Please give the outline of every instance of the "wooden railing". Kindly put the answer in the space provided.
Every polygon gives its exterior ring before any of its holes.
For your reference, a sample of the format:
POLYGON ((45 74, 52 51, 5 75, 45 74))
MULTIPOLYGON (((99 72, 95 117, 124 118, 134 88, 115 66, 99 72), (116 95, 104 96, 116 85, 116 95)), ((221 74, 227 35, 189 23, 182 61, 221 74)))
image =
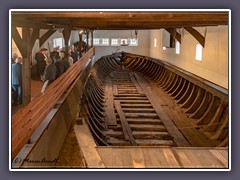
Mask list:
POLYGON ((76 83, 78 77, 87 61, 94 55, 94 48, 92 48, 85 54, 84 54, 82 58, 71 66, 68 70, 52 83, 47 87, 44 94, 41 94, 28 104, 22 109, 18 112, 12 116, 12 127, 11 125, 12 133, 11 131, 12 138, 12 142, 11 146, 12 152, 12 159, 16 157, 25 144, 29 141, 31 136, 38 127, 46 117, 49 113, 66 91, 76 83))

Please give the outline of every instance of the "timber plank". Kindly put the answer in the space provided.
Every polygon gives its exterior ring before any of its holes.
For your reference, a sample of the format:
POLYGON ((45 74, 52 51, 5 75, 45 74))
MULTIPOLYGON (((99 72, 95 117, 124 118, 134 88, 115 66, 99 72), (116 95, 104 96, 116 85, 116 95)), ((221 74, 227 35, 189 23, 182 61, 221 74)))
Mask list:
POLYGON ((160 97, 158 93, 157 95, 156 92, 152 90, 157 88, 151 88, 150 90, 150 85, 144 80, 141 78, 135 73, 136 74, 134 74, 137 80, 144 91, 144 92, 150 101, 154 108, 157 114, 160 118, 163 123, 170 134, 170 135, 174 137, 174 139, 175 143, 179 146, 189 146, 189 144, 185 138, 179 130, 172 121, 170 117, 168 115, 163 109, 162 106, 159 106, 160 97))
POLYGON ((77 140, 82 151, 87 164, 87 167, 92 168, 103 168, 105 167, 101 158, 98 153, 96 149, 96 145, 92 137, 87 125, 75 125, 74 128, 75 133, 77 138, 77 140))
POLYGON ((221 149, 214 150, 210 150, 212 149, 209 150, 211 154, 215 157, 226 167, 227 167, 228 163, 228 154, 226 150, 219 150, 221 149))
POLYGON ((97 147, 96 149, 100 156, 104 164, 105 168, 112 168, 113 166, 112 161, 113 163, 112 158, 112 154, 113 156, 112 151, 115 149, 109 148, 105 148, 97 147))
POLYGON ((117 123, 116 119, 114 106, 113 101, 114 103, 113 91, 112 82, 109 78, 108 80, 107 78, 105 86, 106 88, 106 97, 105 95, 106 102, 106 113, 107 115, 105 119, 108 126, 109 125, 117 125, 117 123))
POLYGON ((120 102, 118 101, 114 101, 114 104, 117 111, 119 115, 123 131, 123 132, 127 141, 128 140, 130 141, 132 145, 136 145, 136 143, 132 134, 132 131, 128 124, 128 121, 127 123, 125 115, 121 108, 120 102))
POLYGON ((131 150, 132 161, 133 167, 134 168, 144 168, 146 167, 145 160, 143 153, 142 148, 135 148, 131 150))

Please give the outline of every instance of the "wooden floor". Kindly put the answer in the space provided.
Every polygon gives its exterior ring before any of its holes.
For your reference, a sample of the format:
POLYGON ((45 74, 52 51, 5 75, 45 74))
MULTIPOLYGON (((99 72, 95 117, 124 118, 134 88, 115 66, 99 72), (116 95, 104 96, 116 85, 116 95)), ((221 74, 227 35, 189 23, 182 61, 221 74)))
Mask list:
POLYGON ((106 168, 227 168, 228 164, 228 150, 225 148, 196 148, 198 147, 190 148, 180 148, 146 147, 98 147, 96 148, 106 168))
MULTIPOLYGON (((31 100, 33 100, 33 99, 41 94, 41 91, 43 84, 40 80, 31 80, 31 100)), ((18 104, 20 105, 16 105, 12 106, 12 115, 19 111, 20 109, 24 107, 24 105, 22 104, 18 104)))
POLYGON ((188 168, 214 168, 228 168, 228 148, 224 148, 220 147, 216 148, 212 147, 208 148, 204 147, 161 147, 153 146, 149 147, 133 146, 104 146, 99 146, 97 147, 93 140, 87 125, 75 125, 75 131, 78 141, 81 153, 82 153, 86 168, 152 168, 161 168, 165 169, 174 168, 181 169, 188 168))

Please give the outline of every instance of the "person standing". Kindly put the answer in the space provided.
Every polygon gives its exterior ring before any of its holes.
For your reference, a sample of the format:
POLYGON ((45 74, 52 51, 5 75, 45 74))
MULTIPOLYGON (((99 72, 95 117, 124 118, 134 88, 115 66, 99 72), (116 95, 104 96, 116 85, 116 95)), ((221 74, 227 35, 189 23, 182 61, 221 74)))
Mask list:
POLYGON ((22 64, 21 64, 22 62, 22 58, 20 57, 18 57, 15 64, 12 64, 12 84, 13 96, 14 104, 22 104, 22 64))
POLYGON ((71 57, 73 58, 73 63, 75 63, 78 59, 78 55, 77 50, 76 52, 73 45, 70 50, 71 57))
POLYGON ((43 83, 45 83, 48 79, 48 85, 52 83, 56 78, 57 69, 54 63, 53 65, 52 62, 53 60, 50 58, 49 57, 46 61, 47 65, 45 70, 44 73, 44 78, 43 83))
POLYGON ((66 68, 67 70, 70 66, 69 61, 68 60, 66 55, 65 57, 65 53, 61 52, 60 54, 60 58, 62 61, 62 62, 66 68))
MULTIPOLYGON (((59 54, 58 49, 57 47, 54 47, 52 52, 50 53, 50 57, 52 60, 57 59, 59 58, 59 54)), ((55 63, 54 61, 53 63, 55 63)))
POLYGON ((15 64, 16 62, 16 60, 18 57, 17 53, 12 53, 12 62, 10 63, 15 64))
POLYGON ((55 61, 55 65, 57 69, 56 78, 56 79, 62 75, 67 69, 67 67, 62 63, 62 59, 58 58, 60 59, 54 60, 55 61))
POLYGON ((38 74, 40 77, 41 81, 43 81, 43 76, 46 65, 47 56, 46 53, 47 49, 45 48, 43 48, 39 50, 40 51, 35 54, 35 59, 37 63, 37 70, 38 74))

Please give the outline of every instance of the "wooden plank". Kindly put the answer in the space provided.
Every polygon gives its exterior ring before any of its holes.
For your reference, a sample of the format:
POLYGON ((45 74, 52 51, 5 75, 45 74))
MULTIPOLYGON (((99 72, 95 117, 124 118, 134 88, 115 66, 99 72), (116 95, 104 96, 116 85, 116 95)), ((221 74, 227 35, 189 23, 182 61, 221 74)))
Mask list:
POLYGON ((125 115, 121 108, 120 102, 118 101, 114 101, 115 108, 117 111, 119 115, 121 124, 122 126, 123 132, 125 136, 125 139, 130 141, 132 145, 137 145, 134 138, 132 134, 132 131, 128 124, 127 119, 126 121, 125 115))
POLYGON ((113 166, 112 161, 113 163, 112 159, 113 153, 112 154, 113 149, 111 147, 107 148, 109 147, 102 147, 98 146, 97 148, 96 146, 96 149, 104 164, 105 168, 112 168, 113 166))
POLYGON ((228 155, 227 150, 219 150, 221 149, 214 150, 210 150, 212 149, 208 150, 211 152, 213 156, 217 158, 224 166, 228 167, 228 155))
POLYGON ((139 112, 144 113, 155 113, 155 110, 152 108, 122 108, 122 110, 126 113, 141 113, 139 112))
POLYGON ((116 82, 113 82, 113 93, 114 95, 118 95, 118 91, 117 87, 116 82))
POLYGON ((171 149, 169 148, 165 148, 164 150, 163 148, 163 152, 166 158, 167 163, 168 161, 169 168, 179 168, 180 166, 177 161, 171 149))
POLYGON ((186 149, 176 148, 176 153, 179 157, 179 159, 183 165, 184 167, 193 168, 226 168, 227 166, 227 164, 225 164, 213 155, 208 149, 196 149, 198 148, 192 149, 186 149), (186 163, 187 161, 187 165, 186 163))
POLYGON ((100 156, 103 160, 105 167, 112 168, 121 168, 119 167, 126 168, 228 168, 228 156, 227 149, 190 147, 179 148, 157 147, 128 147, 98 147, 97 150, 100 156))
POLYGON ((160 118, 163 123, 170 134, 170 135, 174 137, 174 142, 179 146, 185 146, 183 147, 189 146, 189 144, 185 138, 176 126, 169 117, 167 113, 163 110, 162 106, 159 106, 160 97, 157 93, 152 90, 155 88, 151 89, 150 88, 149 84, 135 73, 135 75, 136 79, 142 88, 144 92, 150 101, 155 110, 157 114, 160 118))
POLYGON ((166 159, 166 157, 163 152, 163 149, 165 148, 142 148, 145 153, 145 161, 147 165, 148 168, 169 168, 169 165, 166 159))
POLYGON ((169 147, 174 145, 173 141, 171 140, 167 140, 151 139, 137 139, 136 142, 139 146, 153 146, 151 145, 160 146, 169 147))
POLYGON ((143 90, 142 89, 139 85, 135 78, 134 74, 131 73, 130 76, 130 78, 132 82, 135 86, 138 91, 139 94, 144 94, 143 90))
POLYGON ((142 147, 143 155, 145 160, 145 164, 146 168, 162 168, 162 166, 160 162, 162 161, 159 160, 159 156, 158 151, 157 149, 143 148, 142 147))
POLYGON ((146 167, 145 160, 143 153, 142 148, 134 148, 130 150, 132 151, 131 152, 132 160, 133 168, 144 168, 146 167))
POLYGON ((109 125, 117 125, 116 114, 115 116, 114 102, 113 91, 112 82, 110 78, 107 78, 105 82, 105 90, 106 94, 105 98, 106 102, 106 112, 107 116, 106 116, 105 120, 108 126, 109 125))
POLYGON ((75 125, 74 128, 77 140, 82 151, 88 168, 105 168, 103 162, 96 149, 96 145, 92 137, 87 125, 75 125))
POLYGON ((131 152, 129 148, 121 148, 123 157, 122 156, 123 166, 125 168, 133 168, 133 165, 132 156, 131 152))
POLYGON ((112 155, 112 168, 121 168, 125 167, 123 165, 123 156, 124 156, 123 152, 121 148, 115 148, 114 150, 113 148, 112 155))

